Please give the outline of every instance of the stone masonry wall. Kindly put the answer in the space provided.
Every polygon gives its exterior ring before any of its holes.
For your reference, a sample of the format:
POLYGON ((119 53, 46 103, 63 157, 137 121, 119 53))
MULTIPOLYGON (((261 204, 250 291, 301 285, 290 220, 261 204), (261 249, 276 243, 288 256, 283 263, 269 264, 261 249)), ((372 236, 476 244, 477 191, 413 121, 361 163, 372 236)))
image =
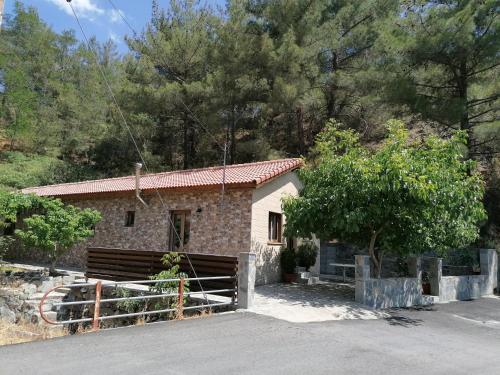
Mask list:
MULTIPOLYGON (((60 260, 58 266, 70 266, 83 269, 85 264, 87 247, 113 247, 127 249, 166 251, 169 241, 170 223, 169 216, 171 210, 190 210, 190 239, 184 250, 189 252, 239 256, 239 252, 250 251, 250 238, 252 195, 252 191, 248 189, 233 189, 225 191, 223 213, 220 206, 220 191, 165 192, 161 194, 166 207, 163 207, 157 195, 145 196, 149 207, 145 207, 132 195, 120 197, 105 198, 91 197, 85 200, 65 200, 65 202, 83 208, 94 208, 102 213, 102 221, 96 225, 95 235, 83 243, 79 244, 60 260), (135 223, 133 227, 125 227, 126 211, 135 211, 135 223)), ((40 258, 40 254, 32 255, 25 258, 40 258)))

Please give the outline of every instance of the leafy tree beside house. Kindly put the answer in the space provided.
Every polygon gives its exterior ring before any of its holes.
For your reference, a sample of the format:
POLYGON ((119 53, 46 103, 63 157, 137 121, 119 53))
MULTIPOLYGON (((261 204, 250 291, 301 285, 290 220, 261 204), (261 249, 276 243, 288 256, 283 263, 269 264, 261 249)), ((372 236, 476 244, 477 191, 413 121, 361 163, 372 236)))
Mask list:
POLYGON ((48 199, 43 201, 42 206, 43 213, 39 214, 35 214, 25 219, 23 229, 16 230, 16 234, 23 242, 26 246, 37 248, 46 252, 51 260, 50 270, 51 274, 55 272, 55 266, 59 258, 75 245, 93 235, 93 226, 102 218, 98 211, 90 209, 82 209, 69 205, 65 205, 58 199, 48 199))
POLYGON ((70 205, 66 205, 58 199, 47 198, 8 192, 1 192, 0 197, 0 222, 5 227, 7 223, 16 223, 19 214, 29 212, 33 213, 24 219, 22 228, 15 230, 15 234, 22 242, 25 247, 39 249, 46 252, 51 261, 50 272, 54 274, 57 261, 63 255, 73 246, 89 237, 93 234, 93 226, 102 218, 98 211, 90 209, 81 209, 70 205))
POLYGON ((377 150, 371 150, 361 145, 356 132, 340 130, 335 123, 329 123, 318 137, 315 151, 317 158, 299 173, 305 186, 299 196, 287 198, 284 202, 284 211, 287 218, 286 231, 291 235, 310 237, 313 232, 321 239, 338 239, 356 244, 368 249, 370 257, 379 277, 384 254, 401 255, 416 254, 431 250, 442 253, 450 249, 466 246, 478 238, 478 223, 486 218, 482 200, 484 190, 482 180, 472 161, 464 161, 462 157, 466 142, 465 132, 458 132, 449 139, 445 140, 433 136, 417 141, 411 141, 403 123, 394 120, 387 124, 388 136, 377 150))

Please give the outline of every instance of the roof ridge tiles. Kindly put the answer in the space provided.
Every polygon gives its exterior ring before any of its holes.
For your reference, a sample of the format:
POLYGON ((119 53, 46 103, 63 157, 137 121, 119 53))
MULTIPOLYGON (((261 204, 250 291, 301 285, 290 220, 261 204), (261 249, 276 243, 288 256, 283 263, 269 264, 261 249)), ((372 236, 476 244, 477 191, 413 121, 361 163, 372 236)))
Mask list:
MULTIPOLYGON (((141 186, 144 182, 143 190, 180 188, 185 187, 204 187, 221 185, 220 174, 213 174, 222 170, 223 166, 210 167, 145 174, 141 176, 141 186), (155 177, 159 179, 158 185, 154 181, 155 177)), ((231 186, 250 184, 259 185, 279 175, 297 168, 302 164, 301 159, 289 158, 248 163, 236 164, 226 166, 226 184, 231 186), (267 167, 263 169, 258 167, 267 167)), ((130 191, 134 189, 131 185, 135 179, 134 175, 100 179, 26 188, 21 191, 28 193, 33 193, 41 195, 54 196, 118 192, 130 191)))

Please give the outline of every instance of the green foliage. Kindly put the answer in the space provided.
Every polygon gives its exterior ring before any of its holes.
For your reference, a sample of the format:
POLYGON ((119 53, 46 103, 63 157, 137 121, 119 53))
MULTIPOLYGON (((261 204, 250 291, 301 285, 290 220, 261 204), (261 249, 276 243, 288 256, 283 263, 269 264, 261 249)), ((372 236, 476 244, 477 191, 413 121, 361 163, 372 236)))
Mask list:
POLYGON ((34 248, 42 250, 47 253, 52 262, 51 269, 53 271, 57 260, 71 248, 78 243, 93 235, 93 226, 102 218, 98 211, 86 208, 82 209, 69 205, 64 205, 59 199, 41 198, 36 199, 38 204, 37 213, 31 215, 23 220, 24 224, 22 228, 15 231, 16 236, 20 238, 24 245, 29 248, 34 248))
POLYGON ((387 124, 388 136, 374 152, 360 145, 358 137, 353 131, 341 131, 336 123, 330 122, 319 136, 316 147, 317 159, 314 167, 305 168, 300 174, 304 187, 298 198, 290 197, 284 201, 284 211, 287 218, 286 235, 310 237, 313 233, 323 240, 337 239, 353 243, 369 249, 372 261, 380 271, 382 255, 388 253, 399 255, 416 254, 431 250, 442 253, 452 248, 464 247, 478 238, 478 224, 487 218, 482 202, 484 191, 482 177, 474 169, 474 162, 463 160, 462 148, 466 137, 460 131, 447 141, 432 135, 417 142, 411 142, 403 123, 394 120, 387 124))
MULTIPOLYGON (((140 311, 143 311, 147 309, 147 301, 135 300, 126 300, 122 301, 118 301, 115 306, 119 309, 124 310, 128 313, 136 313, 140 311)), ((117 287, 113 292, 114 297, 121 298, 136 296, 136 294, 129 289, 121 287, 117 287)))
POLYGON ((500 47, 500 20, 498 16, 498 1, 494 0, 481 1, 467 0, 437 1, 408 1, 399 1, 401 10, 395 17, 394 22, 388 22, 381 29, 381 36, 377 42, 377 48, 386 58, 375 62, 386 66, 381 83, 386 89, 386 100, 399 105, 408 105, 411 111, 434 123, 443 133, 457 128, 468 132, 469 137, 468 146, 471 157, 476 157, 485 152, 490 153, 492 148, 498 150, 498 138, 487 136, 484 128, 494 125, 496 136, 500 135, 499 120, 499 82, 500 66, 498 62, 498 54, 500 47))
POLYGON ((1 261, 7 252, 11 249, 14 244, 15 240, 13 237, 14 236, 0 235, 0 261, 1 261))
MULTIPOLYGON (((228 143, 228 164, 294 156, 310 157, 315 138, 327 121, 333 119, 342 123, 343 130, 354 129, 361 143, 378 144, 383 137, 383 125, 390 117, 404 118, 411 126, 412 134, 429 129, 446 138, 456 129, 465 130, 468 136, 466 157, 481 161, 486 175, 493 175, 495 167, 491 160, 500 150, 498 55, 500 47, 498 1, 362 0, 229 1, 225 8, 215 10, 199 1, 173 0, 164 9, 154 0, 151 19, 143 32, 126 39, 130 50, 120 57, 112 42, 99 43, 92 37, 91 46, 98 54, 98 63, 86 45, 78 41, 73 31, 55 32, 39 16, 36 10, 17 2, 11 15, 5 17, 0 39, 0 189, 11 190, 28 186, 130 174, 130 164, 138 159, 137 152, 101 80, 97 64, 104 70, 126 119, 150 170, 168 170, 220 164, 222 158, 221 145, 228 143)), ((487 178, 486 205, 491 218, 483 232, 488 241, 498 241, 500 231, 499 200, 494 178, 487 178)))
POLYGON ((294 249, 284 248, 282 248, 280 254, 280 262, 281 268, 283 273, 291 274, 295 272, 295 268, 297 264, 296 259, 297 257, 295 252, 294 249))
POLYGON ((309 268, 315 264, 317 259, 318 249, 316 245, 311 241, 306 241, 297 247, 297 252, 296 256, 297 258, 297 262, 298 266, 306 268, 306 271, 309 271, 309 268))
POLYGON ((32 186, 39 186, 61 181, 60 177, 65 169, 65 163, 58 159, 49 156, 37 155, 26 155, 19 152, 5 152, 0 155, 0 190, 5 189, 3 190, 19 189, 32 186))
MULTIPOLYGON (((180 271, 180 266, 179 264, 183 257, 183 255, 176 252, 167 252, 161 259, 166 269, 151 277, 152 280, 162 280, 184 278, 189 276, 185 273, 180 271)), ((179 281, 160 281, 150 286, 150 290, 157 293, 170 294, 178 294, 179 281)), ((176 308, 177 306, 178 300, 176 296, 166 297, 160 299, 155 305, 155 309, 176 308)), ((184 283, 184 293, 189 293, 189 282, 187 279, 184 283)), ((183 302, 187 302, 187 297, 185 297, 183 302)))
POLYGON ((19 213, 29 212, 31 210, 35 210, 40 208, 45 198, 42 198, 32 194, 22 194, 4 191, 0 191, 0 228, 4 228, 9 222, 16 222, 19 213))

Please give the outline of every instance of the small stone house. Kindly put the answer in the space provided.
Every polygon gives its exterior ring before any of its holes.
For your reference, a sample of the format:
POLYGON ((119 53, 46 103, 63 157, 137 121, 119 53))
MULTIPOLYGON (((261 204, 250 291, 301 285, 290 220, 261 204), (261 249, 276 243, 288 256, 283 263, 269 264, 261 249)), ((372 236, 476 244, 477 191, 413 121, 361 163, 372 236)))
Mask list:
POLYGON ((23 192, 60 198, 63 202, 83 208, 94 208, 102 213, 102 221, 96 225, 94 236, 70 251, 60 263, 70 266, 83 267, 86 256, 85 249, 89 246, 161 251, 178 250, 194 253, 205 253, 236 256, 241 252, 255 252, 257 256, 257 284, 275 283, 280 279, 279 250, 286 243, 282 233, 285 220, 282 214, 282 197, 297 194, 302 185, 294 171, 302 165, 299 159, 277 160, 226 166, 226 168, 216 167, 149 174, 131 176, 45 186, 24 189, 23 192))

